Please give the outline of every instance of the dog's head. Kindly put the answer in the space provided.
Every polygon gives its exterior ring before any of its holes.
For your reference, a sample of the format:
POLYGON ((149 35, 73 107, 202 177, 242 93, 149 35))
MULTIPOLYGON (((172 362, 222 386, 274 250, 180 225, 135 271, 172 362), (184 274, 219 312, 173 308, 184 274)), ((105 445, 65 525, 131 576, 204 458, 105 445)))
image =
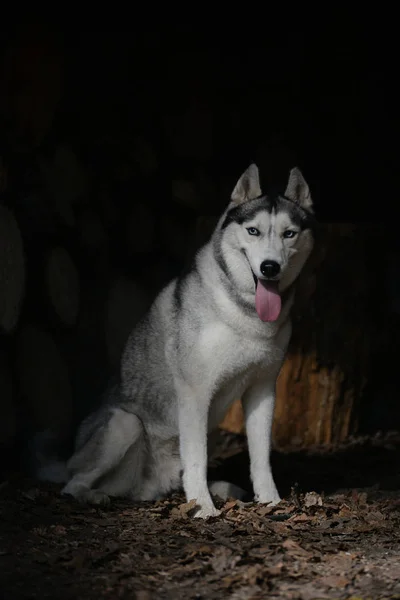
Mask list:
POLYGON ((291 170, 285 194, 272 197, 262 194, 257 166, 253 163, 241 176, 232 193, 231 200, 221 226, 229 236, 230 246, 239 251, 246 260, 230 260, 230 266, 236 280, 245 274, 238 274, 239 263, 241 269, 246 266, 253 279, 245 278, 247 285, 254 280, 255 290, 255 306, 260 319, 264 321, 275 321, 279 316, 281 305, 280 295, 298 276, 313 247, 313 236, 312 232, 313 216, 312 202, 309 188, 299 169, 295 167, 291 170))

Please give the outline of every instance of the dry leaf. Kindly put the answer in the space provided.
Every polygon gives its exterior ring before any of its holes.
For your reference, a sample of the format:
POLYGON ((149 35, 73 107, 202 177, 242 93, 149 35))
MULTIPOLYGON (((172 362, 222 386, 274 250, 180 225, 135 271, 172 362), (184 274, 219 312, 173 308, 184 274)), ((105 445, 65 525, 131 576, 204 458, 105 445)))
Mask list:
POLYGON ((51 529, 53 533, 60 535, 65 535, 67 530, 66 529, 63 525, 54 525, 50 526, 50 530, 51 529))
POLYGON ((149 591, 144 590, 140 590, 135 593, 135 600, 151 600, 152 596, 149 591))
POLYGON ((287 539, 282 543, 282 547, 290 554, 291 554, 299 556, 309 556, 312 554, 311 553, 302 548, 297 542, 291 539, 287 539))
POLYGON ((178 505, 178 507, 174 507, 171 512, 171 515, 175 517, 185 518, 185 519, 189 518, 189 513, 196 508, 197 504, 195 499, 193 499, 189 501, 189 502, 178 505))
POLYGON ((252 600, 260 597, 261 589, 259 586, 245 586, 247 587, 242 587, 237 590, 230 596, 229 596, 228 600, 252 600))
POLYGON ((281 574, 285 568, 284 562, 280 561, 274 565, 267 567, 268 568, 264 570, 265 575, 272 577, 275 577, 281 574))
POLYGON ((230 511, 232 508, 237 507, 237 500, 230 500, 232 501, 227 501, 221 509, 221 512, 224 513, 230 511))
POLYGON ((325 576, 319 579, 319 583, 328 587, 336 588, 340 589, 345 587, 350 584, 350 580, 344 576, 339 576, 332 575, 328 576, 325 576))
POLYGON ((323 502, 321 496, 315 492, 307 492, 304 499, 304 504, 306 507, 317 506, 322 506, 323 502))
POLYGON ((291 523, 295 522, 294 523, 308 522, 313 520, 315 518, 304 513, 303 513, 299 515, 294 515, 288 519, 291 523))
POLYGON ((270 514, 274 512, 274 506, 268 505, 264 505, 266 506, 261 506, 257 507, 256 513, 262 517, 270 514))
POLYGON ((218 574, 222 574, 225 570, 233 568, 241 558, 241 557, 237 555, 233 556, 233 552, 228 548, 224 547, 220 547, 215 550, 214 555, 210 558, 210 563, 214 570, 218 574))

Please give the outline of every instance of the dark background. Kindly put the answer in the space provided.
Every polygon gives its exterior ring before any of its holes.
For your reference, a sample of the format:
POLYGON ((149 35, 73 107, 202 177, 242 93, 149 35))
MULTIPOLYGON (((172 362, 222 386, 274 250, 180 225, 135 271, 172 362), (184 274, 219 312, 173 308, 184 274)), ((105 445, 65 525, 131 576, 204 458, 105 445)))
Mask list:
MULTIPOLYGON (((162 121, 165 114, 179 114, 193 97, 208 108, 213 115, 213 144, 207 159, 216 172, 236 172, 268 151, 269 172, 279 180, 286 176, 288 164, 298 163, 312 185, 320 218, 329 221, 390 221, 399 212, 396 198, 398 117, 396 109, 396 69, 398 44, 392 31, 390 15, 353 15, 348 11, 297 17, 288 7, 288 16, 279 18, 256 12, 216 21, 212 18, 202 20, 200 15, 181 23, 169 18, 137 16, 129 22, 129 28, 97 26, 89 29, 70 23, 38 21, 50 34, 62 53, 65 70, 64 94, 52 136, 80 139, 82 149, 92 127, 98 136, 100 127, 126 133, 139 130, 150 132, 155 142, 164 146, 162 121)), ((2 35, 3 46, 11 40, 20 26, 11 22, 2 35)), ((163 155, 163 166, 167 169, 175 156, 163 155)))
MULTIPOLYGON (((218 21, 213 13, 176 21, 171 14, 163 19, 155 6, 152 18, 136 13, 122 26, 79 26, 78 17, 8 21, 1 32, 0 47, 3 60, 0 129, 0 151, 9 169, 9 182, 1 200, 15 211, 28 248, 34 253, 37 245, 62 241, 79 267, 82 286, 91 296, 117 272, 134 276, 148 274, 161 262, 157 287, 181 270, 184 262, 164 244, 135 256, 125 250, 120 232, 133 203, 138 199, 150 206, 157 221, 173 214, 183 234, 201 215, 219 215, 239 175, 254 160, 260 166, 263 188, 284 187, 290 168, 298 164, 310 185, 319 221, 327 223, 368 223, 381 226, 379 238, 370 239, 366 260, 373 280, 377 282, 377 311, 371 313, 376 328, 392 330, 400 315, 400 291, 397 262, 400 254, 398 182, 397 37, 391 28, 392 15, 351 15, 348 11, 297 16, 288 5, 286 17, 274 18, 250 7, 218 21), (82 206, 99 210, 97 191, 105 188, 118 210, 117 222, 112 226, 101 216, 110 236, 110 263, 101 276, 84 256, 74 233, 64 223, 31 225, 34 214, 23 198, 43 188, 35 166, 36 156, 52 157, 58 144, 69 144, 92 177, 93 187, 82 206), (21 125, 14 109, 18 96, 26 93, 12 58, 19 47, 39 48, 39 62, 54 59, 62 90, 51 126, 35 144, 28 126, 21 125), (213 189, 200 208, 178 205, 170 188, 173 178, 193 179, 200 170, 209 176, 213 189), (132 157, 132 140, 139 136, 151 144, 157 158, 157 168, 151 176, 144 176, 132 157), (173 128, 192 107, 183 143, 173 128), (127 167, 128 176, 115 176, 127 167)), ((397 342, 384 334, 371 358, 375 367, 360 416, 361 430, 390 429, 397 426, 397 342)), ((109 375, 104 356, 99 356, 99 342, 84 332, 72 351, 78 413, 85 398, 96 398, 109 375), (87 350, 93 360, 84 373, 77 367, 87 350)), ((25 302, 21 324, 33 317, 25 302)), ((20 64, 29 73, 29 51, 20 64)), ((61 346, 68 346, 64 335, 57 334, 61 346)), ((341 272, 347 265, 337 265, 338 286, 341 272)), ((138 230, 145 228, 138 217, 138 230)), ((40 87, 35 101, 40 103, 40 87)))

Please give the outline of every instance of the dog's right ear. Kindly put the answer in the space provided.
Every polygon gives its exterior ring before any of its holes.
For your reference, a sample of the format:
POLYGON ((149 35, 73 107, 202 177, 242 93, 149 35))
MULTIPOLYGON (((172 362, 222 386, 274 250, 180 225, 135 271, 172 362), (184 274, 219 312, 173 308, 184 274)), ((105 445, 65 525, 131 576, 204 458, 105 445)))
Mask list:
POLYGON ((247 169, 240 177, 232 193, 231 198, 234 205, 239 205, 247 201, 258 197, 262 195, 259 179, 259 171, 257 165, 253 163, 247 169))
POLYGON ((313 213, 312 206, 313 204, 310 192, 309 187, 301 172, 299 168, 295 167, 290 170, 289 179, 285 193, 285 196, 309 211, 313 213))

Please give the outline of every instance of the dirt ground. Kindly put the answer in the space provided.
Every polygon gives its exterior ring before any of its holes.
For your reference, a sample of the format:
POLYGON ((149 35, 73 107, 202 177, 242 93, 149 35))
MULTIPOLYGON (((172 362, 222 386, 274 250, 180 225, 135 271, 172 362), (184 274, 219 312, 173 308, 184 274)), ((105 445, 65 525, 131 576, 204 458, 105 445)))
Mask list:
MULTIPOLYGON (((147 600, 155 598, 182 599, 228 598, 234 600, 267 598, 313 600, 329 598, 352 599, 400 598, 400 435, 353 440, 343 447, 273 454, 273 464, 278 486, 285 498, 276 508, 232 501, 219 502, 223 515, 205 522, 190 518, 190 507, 181 494, 160 502, 133 505, 125 501, 114 501, 107 509, 82 506, 69 498, 60 497, 58 486, 38 483, 12 474, 0 484, 0 600, 27 598, 77 599, 124 598, 147 600)), ((248 488, 248 457, 243 438, 224 434, 219 457, 212 467, 210 476, 226 478, 248 488)))

